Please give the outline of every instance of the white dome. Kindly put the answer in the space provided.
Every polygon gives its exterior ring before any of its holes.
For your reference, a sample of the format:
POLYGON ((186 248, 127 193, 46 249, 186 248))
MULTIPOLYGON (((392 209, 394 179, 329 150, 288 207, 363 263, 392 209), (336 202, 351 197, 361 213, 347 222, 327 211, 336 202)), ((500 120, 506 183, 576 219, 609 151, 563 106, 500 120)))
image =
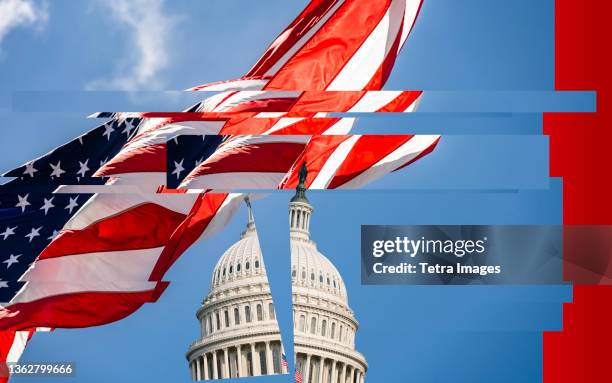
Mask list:
MULTIPOLYGON (((190 345, 187 355, 193 380, 204 380, 232 377, 267 375, 287 372, 280 361, 283 349, 264 261, 250 207, 247 227, 238 241, 228 248, 220 258, 213 271, 209 292, 196 314, 201 326, 201 334, 198 340, 190 345)), ((364 356, 355 349, 355 337, 359 324, 349 306, 347 291, 340 273, 327 257, 318 251, 316 243, 310 238, 310 220, 313 209, 305 195, 303 185, 299 185, 296 194, 289 205, 290 241, 292 293, 292 306, 294 325, 294 354, 296 368, 308 382, 323 382, 363 383, 368 366, 364 356)))
POLYGON ((347 291, 342 277, 337 269, 327 257, 318 251, 316 243, 310 238, 310 225, 313 208, 306 197, 303 185, 298 185, 296 193, 289 205, 292 293, 294 328, 294 351, 296 359, 296 368, 308 382, 337 381, 356 383, 362 383, 368 366, 364 356, 355 349, 355 337, 359 324, 349 306, 347 291))
POLYGON ((265 267, 254 223, 250 221, 246 230, 241 234, 241 239, 226 250, 217 263, 214 269, 211 282, 210 295, 222 290, 235 288, 245 284, 268 283, 265 267))
POLYGON ((265 267, 252 215, 249 210, 249 219, 246 230, 242 234, 240 240, 235 243, 221 256, 214 269, 209 292, 195 315, 200 322, 201 332, 199 339, 191 344, 186 355, 188 359, 193 380, 204 380, 266 375, 285 373, 281 360, 283 352, 278 325, 267 278, 265 267))
POLYGON ((301 289, 307 289, 309 295, 322 295, 343 305, 348 307, 348 301, 347 292, 342 277, 334 265, 322 254, 318 251, 315 243, 311 241, 305 241, 301 239, 293 238, 291 244, 292 283, 297 292, 301 289))

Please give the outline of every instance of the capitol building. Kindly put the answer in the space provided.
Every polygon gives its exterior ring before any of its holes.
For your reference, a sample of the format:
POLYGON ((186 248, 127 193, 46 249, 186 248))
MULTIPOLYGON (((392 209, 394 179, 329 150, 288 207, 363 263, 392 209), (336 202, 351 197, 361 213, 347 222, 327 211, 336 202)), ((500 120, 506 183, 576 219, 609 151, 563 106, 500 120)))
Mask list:
MULTIPOLYGON (((186 355, 193 380, 204 380, 288 373, 282 359, 284 353, 263 259, 250 206, 247 227, 240 239, 221 256, 214 270, 209 293, 196 313, 201 329, 201 338, 191 344, 186 355)), ((317 250, 316 243, 310 239, 310 226, 313 209, 305 195, 305 171, 296 192, 289 205, 291 256, 291 266, 296 379, 306 383, 363 383, 368 365, 363 355, 355 350, 355 339, 358 323, 348 304, 347 291, 340 273, 330 261, 317 250)))

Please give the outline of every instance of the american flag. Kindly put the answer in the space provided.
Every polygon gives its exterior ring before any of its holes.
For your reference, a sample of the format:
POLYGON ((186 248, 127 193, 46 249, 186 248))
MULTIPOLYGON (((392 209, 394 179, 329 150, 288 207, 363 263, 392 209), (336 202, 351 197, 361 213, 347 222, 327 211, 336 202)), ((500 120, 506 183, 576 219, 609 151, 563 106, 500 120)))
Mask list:
POLYGON ((306 162, 312 178, 307 181, 310 188, 357 187, 412 162, 435 147, 438 136, 349 136, 354 117, 327 118, 326 111, 413 111, 421 92, 372 92, 382 88, 419 12, 421 0, 313 0, 270 46, 252 69, 241 79, 197 86, 193 90, 221 92, 180 113, 169 116, 110 114, 110 121, 84 136, 7 174, 18 178, 3 187, 2 214, 8 218, 0 228, 0 241, 15 241, 3 264, 12 275, 1 274, 7 303, 0 312, 1 356, 3 361, 16 361, 32 331, 39 328, 84 327, 109 323, 131 314, 145 303, 155 301, 168 284, 162 278, 172 263, 198 239, 208 238, 223 229, 244 197, 241 193, 213 192, 209 189, 228 190, 246 185, 262 188, 293 187, 299 162, 306 162), (202 192, 156 193, 163 184, 202 192), (235 118, 209 118, 208 113, 237 113, 235 118), (196 141, 183 141, 180 135, 197 135, 196 141), (169 150, 184 156, 169 160, 169 150), (51 193, 60 184, 63 194, 51 193), (202 113, 203 118, 194 118, 191 113, 202 113), (19 339, 20 350, 13 352, 19 339), (186 147, 176 151, 174 145, 186 147), (311 109, 317 103, 325 106, 311 109), (97 144, 88 141, 97 137, 97 144))
MULTIPOLYGON (((91 177, 93 173, 109 159, 116 155, 133 134, 140 121, 136 118, 110 121, 36 159, 3 175, 14 179, 0 186, 0 242, 2 249, 0 256, 0 305, 4 306, 13 299, 26 282, 20 279, 32 265, 37 257, 76 212, 83 205, 91 198, 91 194, 53 194, 55 188, 65 183, 99 185, 105 182, 103 178, 91 177)), ((35 330, 44 331, 44 327, 25 328, 21 331, 0 331, 0 361, 17 361, 27 342, 35 330)))
POLYGON ((300 371, 296 369, 294 374, 294 378, 296 383, 302 383, 302 375, 300 371))
POLYGON ((285 354, 283 352, 281 360, 281 364, 284 372, 288 370, 288 362, 285 354))

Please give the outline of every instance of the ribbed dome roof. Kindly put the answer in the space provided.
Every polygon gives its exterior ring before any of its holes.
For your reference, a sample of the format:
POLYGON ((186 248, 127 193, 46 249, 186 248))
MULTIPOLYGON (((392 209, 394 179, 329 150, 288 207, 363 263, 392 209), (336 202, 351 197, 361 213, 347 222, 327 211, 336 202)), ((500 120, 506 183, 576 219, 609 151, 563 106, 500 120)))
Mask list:
MULTIPOLYGON (((290 217, 290 239, 291 269, 292 283, 294 292, 312 296, 318 296, 337 303, 348 308, 348 298, 343 279, 334 265, 321 253, 317 249, 316 243, 310 239, 309 227, 312 207, 305 199, 291 202, 289 207, 290 217)), ((240 239, 225 251, 215 266, 211 283, 210 296, 223 290, 232 289, 243 285, 262 284, 268 284, 265 267, 252 213, 249 207, 249 219, 246 230, 242 234, 240 239)))
POLYGON ((266 272, 258 237, 255 228, 254 222, 250 221, 246 230, 241 234, 241 239, 225 251, 215 266, 211 283, 211 293, 219 290, 236 287, 240 285, 254 283, 253 279, 261 279, 259 282, 267 283, 266 272))
POLYGON ((311 241, 305 241, 301 239, 292 238, 291 243, 291 253, 292 283, 295 288, 307 289, 308 295, 326 295, 328 298, 333 299, 346 306, 348 306, 347 292, 342 278, 340 274, 333 264, 322 254, 317 249, 316 244, 311 241))

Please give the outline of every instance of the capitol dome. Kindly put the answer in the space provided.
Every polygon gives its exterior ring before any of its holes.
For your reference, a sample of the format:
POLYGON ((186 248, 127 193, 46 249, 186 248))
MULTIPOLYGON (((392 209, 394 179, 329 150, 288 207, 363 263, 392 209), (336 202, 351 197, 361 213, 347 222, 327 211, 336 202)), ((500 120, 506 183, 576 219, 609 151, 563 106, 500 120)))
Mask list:
MULTIPOLYGON (((209 292, 196 314, 201 330, 200 339, 191 344, 186 355, 193 380, 203 380, 287 373, 282 359, 283 349, 263 257, 248 199, 249 215, 247 226, 239 241, 232 245, 220 258, 213 271, 209 292)), ((306 383, 363 383, 368 364, 362 354, 355 350, 355 335, 359 325, 349 304, 347 291, 342 276, 330 260, 319 251, 316 244, 310 237, 310 226, 313 209, 305 195, 304 181, 307 173, 303 168, 300 177, 300 183, 289 205, 291 269, 294 334, 294 358, 297 378, 306 383)))
POLYGON ((196 316, 200 322, 201 335, 199 340, 191 344, 187 353, 192 380, 203 380, 265 375, 285 373, 282 361, 283 350, 265 267, 252 213, 249 206, 249 218, 246 230, 242 234, 240 240, 234 244, 222 255, 214 269, 208 294, 197 311, 196 316))
POLYGON ((316 244, 310 237, 310 226, 313 209, 305 195, 304 181, 306 176, 304 173, 289 206, 292 291, 294 330, 294 356, 296 363, 296 368, 304 383, 363 383, 368 364, 362 354, 355 350, 355 335, 359 325, 349 305, 347 291, 342 277, 332 262, 318 250, 316 244))

